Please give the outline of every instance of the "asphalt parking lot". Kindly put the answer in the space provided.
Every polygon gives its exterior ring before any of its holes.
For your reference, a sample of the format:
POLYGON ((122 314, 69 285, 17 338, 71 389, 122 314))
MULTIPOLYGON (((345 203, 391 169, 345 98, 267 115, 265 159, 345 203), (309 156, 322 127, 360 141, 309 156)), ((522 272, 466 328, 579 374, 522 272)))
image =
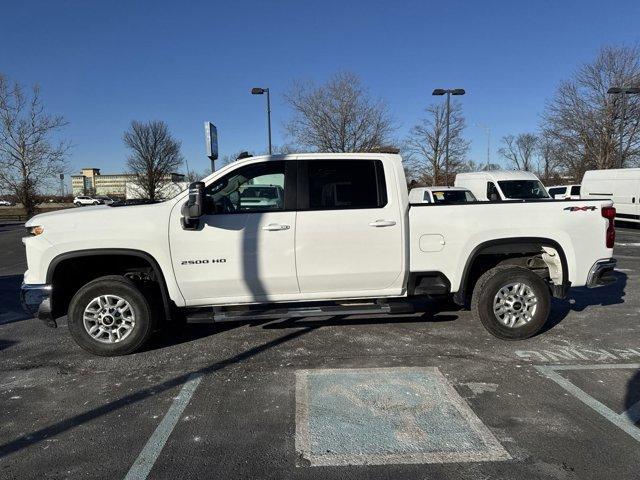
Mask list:
POLYGON ((21 225, 0 225, 0 478, 226 478, 279 478, 329 479, 340 478, 552 478, 556 479, 637 478, 640 465, 640 229, 619 227, 615 255, 619 260, 615 284, 595 290, 574 289, 569 302, 556 302, 546 332, 520 343, 495 340, 465 311, 432 308, 425 314, 196 325, 162 333, 143 353, 117 358, 97 358, 83 352, 73 343, 64 326, 51 330, 21 313, 17 295, 25 266, 21 225))

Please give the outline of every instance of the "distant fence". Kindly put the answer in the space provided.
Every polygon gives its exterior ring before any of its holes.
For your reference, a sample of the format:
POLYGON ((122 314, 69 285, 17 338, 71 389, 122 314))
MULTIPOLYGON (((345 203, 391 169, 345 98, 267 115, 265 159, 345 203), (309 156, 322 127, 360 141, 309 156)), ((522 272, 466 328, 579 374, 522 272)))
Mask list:
MULTIPOLYGON (((17 221, 25 221, 29 219, 21 205, 19 204, 12 206, 0 206, 0 220, 4 221, 8 220, 17 221)), ((37 206, 36 214, 54 211, 73 207, 73 204, 57 203, 44 203, 37 206)))
POLYGON ((21 221, 25 221, 29 218, 26 215, 22 214, 5 214, 2 212, 0 212, 0 220, 8 220, 21 221))

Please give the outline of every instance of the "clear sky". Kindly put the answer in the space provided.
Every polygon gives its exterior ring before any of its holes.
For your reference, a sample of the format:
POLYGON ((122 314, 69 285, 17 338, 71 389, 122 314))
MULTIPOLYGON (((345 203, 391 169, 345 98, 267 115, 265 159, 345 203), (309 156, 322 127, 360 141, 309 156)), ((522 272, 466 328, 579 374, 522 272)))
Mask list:
POLYGON ((210 120, 218 126, 221 155, 244 149, 260 152, 266 150, 266 119, 264 98, 249 94, 252 86, 270 87, 272 94, 273 141, 277 146, 286 142, 283 123, 290 114, 281 96, 295 78, 322 82, 337 71, 347 70, 359 74, 373 95, 385 99, 399 125, 397 134, 401 139, 422 114, 434 87, 466 88, 468 94, 462 98, 468 125, 466 135, 472 142, 470 158, 482 162, 486 157, 486 135, 477 123, 491 127, 493 161, 497 160, 498 139, 506 134, 536 130, 544 104, 559 83, 584 62, 590 61, 603 44, 638 45, 640 38, 640 0, 601 1, 389 1, 205 1, 152 1, 31 0, 4 2, 0 13, 0 71, 23 84, 40 83, 48 111, 63 114, 70 123, 64 135, 74 144, 70 161, 73 171, 85 166, 101 167, 104 174, 123 171, 127 155, 121 137, 131 120, 164 119, 181 142, 192 169, 202 170, 209 164, 204 154, 203 121, 210 120))

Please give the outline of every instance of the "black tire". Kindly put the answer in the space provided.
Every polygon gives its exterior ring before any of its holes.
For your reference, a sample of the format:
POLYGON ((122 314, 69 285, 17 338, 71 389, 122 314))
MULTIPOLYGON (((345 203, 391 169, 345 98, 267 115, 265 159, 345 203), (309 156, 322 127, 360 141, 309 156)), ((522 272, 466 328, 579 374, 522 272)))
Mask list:
POLYGON ((549 289, 545 282, 537 275, 527 268, 508 265, 502 265, 489 270, 480 277, 474 287, 471 304, 471 308, 474 318, 478 319, 489 333, 498 338, 506 340, 519 340, 528 338, 539 332, 545 324, 549 314, 551 301, 549 289), (501 322, 494 313, 494 298, 503 287, 515 283, 523 283, 535 294, 537 301, 537 306, 530 320, 520 326, 509 327, 501 322))
POLYGON ((68 311, 68 328, 73 338, 80 347, 93 354, 103 356, 114 356, 130 354, 140 349, 150 337, 154 329, 154 315, 147 299, 132 281, 122 276, 110 275, 98 278, 89 282, 77 291, 71 300, 68 311), (84 327, 83 317, 85 309, 93 299, 102 295, 116 295, 128 302, 135 316, 135 323, 131 332, 122 340, 112 343, 103 343, 93 338, 84 327))

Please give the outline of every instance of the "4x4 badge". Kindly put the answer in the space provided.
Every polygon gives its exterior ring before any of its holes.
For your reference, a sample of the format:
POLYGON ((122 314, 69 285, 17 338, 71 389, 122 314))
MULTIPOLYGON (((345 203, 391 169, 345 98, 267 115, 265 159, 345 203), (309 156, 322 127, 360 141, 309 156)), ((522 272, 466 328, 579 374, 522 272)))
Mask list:
POLYGON ((580 207, 574 206, 570 206, 572 207, 565 207, 564 210, 573 212, 578 211, 586 211, 590 210, 592 211, 596 210, 597 206, 584 206, 580 207))

